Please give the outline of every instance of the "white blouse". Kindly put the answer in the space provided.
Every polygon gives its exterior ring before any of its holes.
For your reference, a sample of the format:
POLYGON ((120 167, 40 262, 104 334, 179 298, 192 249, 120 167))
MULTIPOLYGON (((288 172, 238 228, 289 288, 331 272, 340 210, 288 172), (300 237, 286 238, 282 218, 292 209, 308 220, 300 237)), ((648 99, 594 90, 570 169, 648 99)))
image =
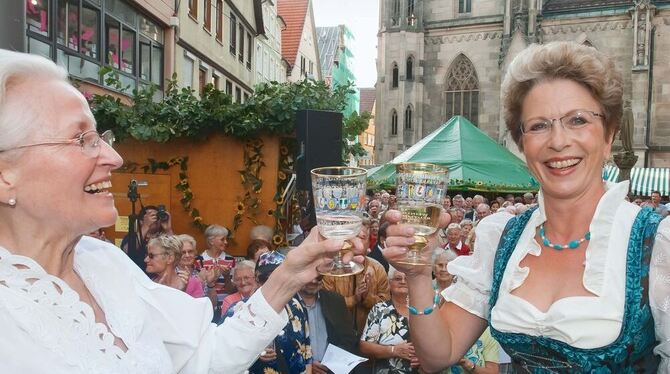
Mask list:
POLYGON ((93 311, 89 305, 80 301, 79 295, 60 279, 46 273, 41 266, 28 257, 14 255, 0 246, 0 372, 5 373, 220 373, 230 374, 243 373, 253 362, 267 345, 282 329, 288 320, 285 312, 278 314, 268 305, 261 292, 256 292, 238 314, 219 327, 211 323, 212 307, 208 298, 195 299, 181 291, 152 282, 123 252, 111 244, 84 236, 75 248, 74 267, 104 312, 109 329, 104 324, 96 323, 93 311), (128 349, 125 353, 114 344, 114 336, 122 339, 128 349))
MULTIPOLYGON (((546 336, 583 349, 602 347, 613 342, 619 336, 624 312, 626 261, 627 246, 633 222, 641 207, 623 200, 628 190, 628 182, 607 183, 605 193, 599 202, 590 226, 591 238, 587 246, 583 286, 597 297, 574 296, 558 300, 545 312, 538 310, 535 306, 510 292, 522 285, 529 273, 529 268, 519 266, 525 255, 539 256, 542 250, 534 238, 538 226, 546 221, 542 191, 539 195, 539 209, 533 212, 510 259, 503 275, 496 304, 489 314, 489 300, 492 283, 494 257, 503 229, 513 215, 503 212, 494 214, 482 220, 476 228, 476 237, 474 254, 470 256, 461 256, 448 264, 449 273, 458 276, 458 282, 442 292, 445 299, 484 319, 491 319, 491 323, 498 331, 522 333, 533 336, 546 336)), ((667 372, 670 368, 670 265, 670 219, 663 219, 659 225, 654 245, 650 268, 650 304, 654 320, 657 340, 661 343, 653 351, 662 357, 660 372, 667 372)))

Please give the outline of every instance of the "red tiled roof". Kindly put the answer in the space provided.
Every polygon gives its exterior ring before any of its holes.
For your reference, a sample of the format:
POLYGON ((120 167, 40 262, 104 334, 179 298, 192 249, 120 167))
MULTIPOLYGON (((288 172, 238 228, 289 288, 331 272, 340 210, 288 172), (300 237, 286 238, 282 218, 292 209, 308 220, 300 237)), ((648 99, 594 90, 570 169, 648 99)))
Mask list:
POLYGON ((282 39, 281 43, 282 55, 292 66, 296 63, 296 57, 300 44, 310 0, 279 0, 277 5, 278 14, 282 17, 286 24, 286 28, 282 32, 282 39))
POLYGON ((366 112, 366 111, 372 113, 373 108, 376 98, 376 92, 375 88, 360 88, 360 98, 359 113, 366 112))

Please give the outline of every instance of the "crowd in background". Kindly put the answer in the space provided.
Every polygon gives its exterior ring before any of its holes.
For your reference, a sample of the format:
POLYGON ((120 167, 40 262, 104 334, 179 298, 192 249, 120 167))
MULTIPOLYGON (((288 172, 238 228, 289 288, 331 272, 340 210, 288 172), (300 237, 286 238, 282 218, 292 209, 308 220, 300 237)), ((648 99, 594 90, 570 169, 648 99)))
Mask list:
MULTIPOLYGON (((422 373, 411 340, 408 319, 408 291, 405 275, 389 266, 382 253, 389 223, 384 221, 384 213, 390 209, 397 209, 397 197, 388 191, 369 192, 360 237, 368 245, 363 273, 346 277, 320 277, 303 288, 285 308, 290 319, 284 330, 249 369, 249 373, 329 373, 321 363, 328 345, 333 344, 370 360, 353 370, 358 373, 422 373)), ((129 246, 130 237, 124 238, 121 247, 138 266, 151 276, 154 281, 183 291, 193 297, 208 297, 214 307, 214 322, 223 323, 257 290, 285 257, 272 244, 273 229, 262 225, 254 227, 249 234, 250 241, 244 259, 227 254, 229 230, 220 225, 210 225, 204 232, 205 242, 199 245, 192 236, 185 234, 177 235, 173 232, 169 213, 161 220, 158 207, 146 205, 139 213, 135 247, 129 246)), ((451 224, 438 232, 438 245, 433 252, 433 287, 437 298, 442 291, 458 280, 447 270, 448 263, 457 257, 471 255, 475 247, 475 228, 480 221, 491 214, 519 215, 537 205, 537 195, 529 192, 519 196, 510 194, 488 198, 479 194, 468 196, 457 194, 445 197, 442 203, 444 209, 451 217, 451 224)), ((444 373, 494 373, 506 371, 509 358, 486 330, 458 364, 448 369, 444 373)), ((655 191, 648 197, 630 196, 629 200, 640 206, 653 208, 662 215, 668 215, 670 203, 663 204, 661 194, 655 191)), ((296 244, 312 230, 306 219, 297 227, 296 244)), ((106 240, 103 229, 89 234, 101 240, 106 240)))

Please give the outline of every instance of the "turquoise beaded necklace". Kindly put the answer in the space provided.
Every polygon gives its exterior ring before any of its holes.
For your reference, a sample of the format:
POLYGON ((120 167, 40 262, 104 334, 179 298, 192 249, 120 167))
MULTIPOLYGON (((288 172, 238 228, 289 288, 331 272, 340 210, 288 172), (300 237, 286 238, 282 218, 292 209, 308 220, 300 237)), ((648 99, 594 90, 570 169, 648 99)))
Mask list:
POLYGON ((540 225, 539 233, 542 240, 543 245, 557 250, 570 249, 574 249, 578 248, 580 244, 586 241, 590 240, 591 234, 589 230, 581 239, 569 241, 568 244, 553 244, 550 240, 546 238, 545 233, 544 223, 540 225))

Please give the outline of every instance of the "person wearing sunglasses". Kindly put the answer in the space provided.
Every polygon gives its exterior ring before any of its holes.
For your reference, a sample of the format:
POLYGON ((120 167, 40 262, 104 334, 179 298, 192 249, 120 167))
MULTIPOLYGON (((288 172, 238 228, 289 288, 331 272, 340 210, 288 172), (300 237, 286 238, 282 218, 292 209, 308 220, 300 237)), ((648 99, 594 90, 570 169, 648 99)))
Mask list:
POLYGON ((180 262, 182 256, 181 252, 182 242, 176 235, 162 235, 157 237, 150 239, 145 260, 147 273, 153 274, 153 280, 158 283, 184 291, 188 283, 190 274, 184 270, 178 270, 177 266, 180 262))
MULTIPOLYGON (((613 60, 600 50, 572 42, 552 42, 542 45, 533 45, 520 52, 509 65, 502 87, 505 124, 540 187, 537 206, 518 214, 499 213, 483 218, 475 229, 476 237, 474 255, 460 257, 449 263, 448 270, 459 280, 441 293, 447 302, 438 310, 424 309, 436 304, 430 286, 430 270, 397 265, 407 273, 410 305, 420 312, 409 317, 413 342, 422 367, 431 372, 456 364, 486 328, 511 357, 515 373, 595 373, 670 372, 670 222, 648 208, 642 208, 625 200, 629 187, 629 181, 616 183, 604 182, 602 177, 603 165, 612 152, 612 146, 622 118, 624 95, 636 94, 624 81, 613 60)), ((413 229, 401 224, 389 226, 386 255, 394 267, 412 242, 413 229)), ((388 214, 391 223, 399 222, 399 211, 388 214)), ((466 363, 473 372, 481 371, 477 366, 466 363)), ((614 52, 614 48, 603 44, 603 49, 614 52)))
MULTIPOLYGON (((251 296, 236 315, 220 326, 211 323, 213 308, 208 298, 194 298, 181 291, 153 282, 118 247, 85 235, 93 230, 114 225, 118 215, 111 191, 111 173, 123 164, 122 157, 111 147, 114 137, 108 132, 98 133, 95 120, 83 95, 68 82, 67 71, 43 57, 0 49, 0 332, 0 373, 243 373, 287 323, 284 307, 300 288, 318 275, 317 267, 327 267, 344 243, 340 240, 325 240, 315 231, 297 248, 292 250, 263 286, 251 296)), ((353 239, 355 259, 362 262, 363 242, 353 239)), ((150 253, 153 260, 166 255, 154 249, 150 253)))

